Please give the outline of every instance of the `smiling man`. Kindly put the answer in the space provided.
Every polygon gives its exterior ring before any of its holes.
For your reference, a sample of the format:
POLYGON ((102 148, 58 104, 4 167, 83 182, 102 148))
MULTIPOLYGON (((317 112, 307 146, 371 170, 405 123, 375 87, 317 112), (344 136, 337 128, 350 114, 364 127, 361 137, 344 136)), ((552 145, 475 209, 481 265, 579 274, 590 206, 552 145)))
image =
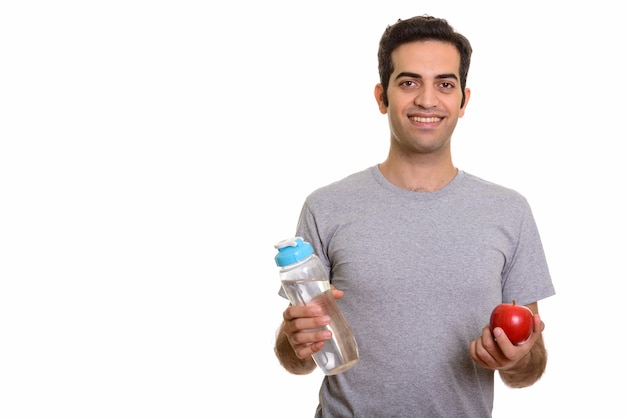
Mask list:
MULTIPOLYGON (((531 386, 542 376, 547 360, 542 334, 545 325, 538 314, 538 301, 555 293, 537 227, 527 200, 517 191, 486 181, 457 168, 452 162, 451 139, 459 118, 463 117, 471 96, 466 84, 472 50, 469 41, 442 19, 422 15, 389 25, 381 38, 378 52, 380 81, 373 92, 380 112, 388 117, 390 134, 388 155, 384 161, 312 192, 305 200, 295 233, 311 243, 327 268, 338 302, 355 333, 360 351, 360 362, 350 370, 335 376, 325 376, 321 385, 316 417, 488 417, 492 416, 495 370, 506 384, 513 387, 531 386), (533 313, 534 331, 523 345, 513 345, 501 328, 490 329, 488 323, 493 307, 512 300, 529 307, 533 313)), ((287 306, 276 340, 275 353, 286 371, 296 374, 310 373, 316 367, 310 355, 318 351, 331 336, 319 329, 330 321, 314 306, 287 306)))
POLYGON ((390 54, 394 69, 390 76, 390 81, 386 89, 381 83, 375 86, 375 96, 381 113, 388 115, 391 137, 388 159, 378 166, 385 178, 398 187, 414 191, 434 191, 440 189, 451 181, 456 175, 457 171, 452 163, 451 150, 451 137, 459 118, 463 116, 471 91, 463 86, 460 77, 460 54, 453 44, 440 41, 419 41, 401 44, 390 54))

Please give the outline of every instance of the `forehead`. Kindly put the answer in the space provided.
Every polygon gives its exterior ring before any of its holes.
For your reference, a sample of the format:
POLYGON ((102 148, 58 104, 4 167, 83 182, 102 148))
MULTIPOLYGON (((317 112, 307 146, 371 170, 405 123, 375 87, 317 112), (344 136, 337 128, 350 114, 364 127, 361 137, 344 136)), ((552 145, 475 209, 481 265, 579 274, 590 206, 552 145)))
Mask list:
POLYGON ((455 45, 446 42, 438 41, 418 41, 403 44, 396 48, 391 55, 394 71, 394 73, 405 72, 412 72, 424 75, 433 72, 437 74, 443 74, 443 73, 459 75, 460 59, 460 55, 455 45))

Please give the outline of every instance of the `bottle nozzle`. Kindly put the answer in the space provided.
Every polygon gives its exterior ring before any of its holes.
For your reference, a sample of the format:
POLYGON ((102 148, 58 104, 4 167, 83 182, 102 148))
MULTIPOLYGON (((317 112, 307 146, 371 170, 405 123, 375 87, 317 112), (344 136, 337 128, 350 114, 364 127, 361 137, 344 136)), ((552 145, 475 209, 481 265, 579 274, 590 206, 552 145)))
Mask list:
POLYGON ((280 249, 286 247, 296 247, 299 245, 301 245, 303 241, 301 237, 295 237, 287 239, 286 239, 279 242, 274 245, 275 249, 280 249))

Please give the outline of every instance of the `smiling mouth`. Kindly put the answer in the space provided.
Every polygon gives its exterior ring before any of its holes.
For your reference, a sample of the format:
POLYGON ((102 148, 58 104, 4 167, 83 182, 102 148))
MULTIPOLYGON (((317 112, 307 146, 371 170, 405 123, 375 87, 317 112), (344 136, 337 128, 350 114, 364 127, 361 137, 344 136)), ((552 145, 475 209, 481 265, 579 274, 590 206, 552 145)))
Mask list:
POLYGON ((409 117, 409 119, 414 122, 423 123, 435 123, 440 121, 443 119, 440 117, 424 117, 413 116, 409 117))

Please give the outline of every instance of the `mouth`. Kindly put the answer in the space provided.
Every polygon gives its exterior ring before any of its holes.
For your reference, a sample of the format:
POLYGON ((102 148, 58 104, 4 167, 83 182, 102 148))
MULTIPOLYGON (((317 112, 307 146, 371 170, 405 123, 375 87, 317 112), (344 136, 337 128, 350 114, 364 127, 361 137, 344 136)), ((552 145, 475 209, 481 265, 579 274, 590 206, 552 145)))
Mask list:
POLYGON ((413 116, 409 116, 409 119, 414 122, 421 123, 437 123, 439 122, 444 118, 440 117, 427 117, 413 116))

